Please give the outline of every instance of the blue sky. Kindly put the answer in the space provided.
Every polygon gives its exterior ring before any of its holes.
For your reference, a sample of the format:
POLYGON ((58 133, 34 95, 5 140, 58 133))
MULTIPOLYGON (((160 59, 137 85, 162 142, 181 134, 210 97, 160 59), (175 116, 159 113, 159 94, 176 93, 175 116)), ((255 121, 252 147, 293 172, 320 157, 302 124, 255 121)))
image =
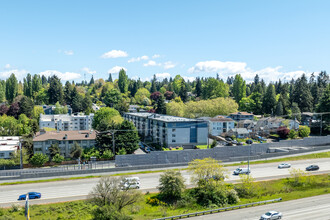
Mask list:
POLYGON ((107 78, 110 71, 116 79, 119 68, 125 68, 130 78, 152 79, 153 74, 157 74, 158 78, 179 74, 189 80, 198 76, 215 76, 217 72, 223 78, 240 73, 248 81, 258 74, 267 81, 290 78, 299 76, 304 72, 308 74, 329 69, 330 1, 306 1, 302 0, 278 1, 251 0, 219 1, 169 1, 73 1, 14 1, 0 1, 0 78, 6 79, 13 71, 20 80, 28 73, 49 75, 56 74, 64 80, 82 81, 85 74, 88 81, 93 73, 95 78, 107 78))

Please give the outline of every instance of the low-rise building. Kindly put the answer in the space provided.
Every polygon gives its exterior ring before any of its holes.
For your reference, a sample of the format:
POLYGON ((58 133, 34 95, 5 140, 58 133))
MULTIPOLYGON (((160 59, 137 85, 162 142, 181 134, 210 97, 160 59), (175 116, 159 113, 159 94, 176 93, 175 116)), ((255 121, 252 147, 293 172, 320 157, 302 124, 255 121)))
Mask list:
POLYGON ((244 128, 248 129, 249 132, 252 132, 255 125, 255 122, 251 120, 243 120, 238 122, 238 126, 236 127, 240 128, 244 128))
MULTIPOLYGON (((47 115, 51 115, 55 113, 56 106, 54 105, 42 105, 44 112, 47 115)), ((68 114, 72 114, 72 109, 70 105, 67 105, 62 107, 66 107, 68 110, 68 114)))
POLYGON ((41 153, 49 155, 49 147, 53 144, 58 144, 60 149, 61 155, 69 158, 71 149, 75 142, 79 144, 83 148, 90 148, 95 146, 96 132, 92 130, 72 131, 46 131, 42 130, 39 132, 37 132, 33 139, 33 147, 34 153, 41 153))
POLYGON ((12 154, 16 152, 19 148, 20 137, 16 136, 2 136, 4 137, 0 137, 0 159, 10 159, 12 154))
POLYGON ((226 134, 226 136, 230 136, 230 137, 234 136, 238 138, 248 138, 250 136, 250 132, 245 128, 232 128, 234 129, 230 129, 226 134))
POLYGON ((164 115, 152 113, 124 113, 124 119, 132 122, 138 130, 139 134, 144 138, 142 139, 149 138, 154 143, 164 146, 168 147, 173 146, 183 146, 190 147, 196 145, 200 145, 207 144, 208 130, 208 122, 203 120, 197 119, 191 119, 187 118, 164 115))
POLYGON ((227 118, 222 116, 218 116, 216 117, 207 119, 209 120, 209 124, 210 134, 214 136, 218 136, 226 132, 235 127, 235 123, 231 118, 227 118))
POLYGON ((247 120, 252 120, 254 119, 254 115, 250 113, 246 112, 234 112, 236 113, 232 113, 228 116, 232 119, 236 121, 247 120))
POLYGON ((67 115, 68 114, 50 115, 45 115, 41 114, 40 116, 39 123, 39 128, 42 129, 48 127, 46 128, 51 128, 55 129, 59 131, 83 130, 88 130, 92 129, 92 124, 94 116, 93 112, 89 115, 85 115, 82 113, 79 114, 67 115))

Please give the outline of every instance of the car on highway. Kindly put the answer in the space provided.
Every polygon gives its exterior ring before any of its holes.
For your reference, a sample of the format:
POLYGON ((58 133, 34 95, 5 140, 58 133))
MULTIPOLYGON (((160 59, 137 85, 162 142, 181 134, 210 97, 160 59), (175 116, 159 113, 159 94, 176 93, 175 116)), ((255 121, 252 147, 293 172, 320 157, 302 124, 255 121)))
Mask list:
POLYGON ((237 169, 233 171, 233 175, 248 174, 250 173, 250 169, 246 168, 237 168, 237 169))
POLYGON ((306 171, 310 171, 319 170, 319 166, 317 165, 311 165, 307 167, 306 166, 306 171))
POLYGON ((130 189, 139 189, 140 187, 140 178, 138 177, 127 177, 123 179, 120 184, 121 188, 121 189, 125 190, 130 189))
MULTIPOLYGON (((41 198, 41 193, 35 192, 29 192, 28 195, 29 195, 28 198, 31 199, 36 199, 41 198)), ((26 200, 26 195, 28 194, 23 194, 19 196, 18 200, 26 200)))
POLYGON ((283 216, 281 212, 275 211, 270 211, 261 216, 260 220, 268 220, 281 219, 282 217, 283 216))
POLYGON ((287 163, 281 163, 283 164, 279 164, 278 167, 279 169, 286 168, 290 168, 291 166, 291 164, 287 163))

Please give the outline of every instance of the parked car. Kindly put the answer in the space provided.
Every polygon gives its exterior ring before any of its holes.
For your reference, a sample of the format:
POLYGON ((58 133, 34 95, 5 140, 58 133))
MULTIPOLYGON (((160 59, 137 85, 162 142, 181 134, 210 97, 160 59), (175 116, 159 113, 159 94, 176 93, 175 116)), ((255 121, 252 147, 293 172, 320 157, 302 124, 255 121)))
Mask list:
POLYGON ((279 169, 284 168, 290 168, 291 166, 291 164, 287 163, 281 163, 283 164, 279 164, 278 167, 279 169))
POLYGON ((233 171, 233 175, 245 174, 249 174, 250 172, 251 171, 247 168, 237 168, 237 169, 233 171))
POLYGON ((247 142, 245 143, 249 144, 253 144, 253 141, 250 139, 249 139, 245 141, 247 142))
POLYGON ((233 141, 232 140, 230 137, 226 137, 225 140, 229 141, 233 141))
POLYGON ((127 177, 125 178, 124 179, 120 184, 121 185, 121 189, 139 189, 140 187, 140 178, 138 177, 127 177))
MULTIPOLYGON (((28 193, 29 197, 27 198, 31 199, 34 199, 41 198, 41 193, 35 192, 30 192, 28 193)), ((19 196, 18 200, 26 200, 26 195, 28 194, 23 194, 19 196)))
POLYGON ((244 143, 242 142, 238 142, 237 145, 244 145, 244 143))
POLYGON ((283 216, 281 212, 275 211, 270 211, 261 216, 260 220, 268 220, 281 219, 282 217, 283 216))
POLYGON ((234 144, 238 144, 239 143, 235 140, 234 140, 230 143, 234 144))
POLYGON ((319 170, 319 166, 317 165, 311 165, 307 167, 306 166, 306 171, 310 171, 319 170))

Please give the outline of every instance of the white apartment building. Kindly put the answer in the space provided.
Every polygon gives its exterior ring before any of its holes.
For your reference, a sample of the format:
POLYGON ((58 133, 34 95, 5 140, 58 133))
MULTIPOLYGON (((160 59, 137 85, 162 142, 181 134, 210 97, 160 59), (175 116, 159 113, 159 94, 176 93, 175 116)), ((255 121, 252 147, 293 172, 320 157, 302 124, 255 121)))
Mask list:
POLYGON ((53 128, 57 130, 57 131, 61 131, 82 130, 90 130, 92 129, 92 125, 94 114, 92 113, 89 115, 85 115, 82 113, 78 114, 76 114, 70 115, 66 114, 52 115, 45 115, 41 114, 40 116, 39 125, 40 129, 42 129, 46 127, 49 128, 53 128))
POLYGON ((4 137, 0 137, 0 159, 9 159, 11 158, 11 154, 15 153, 19 148, 19 136, 2 136, 4 137))
POLYGON ((219 136, 223 133, 227 132, 235 127, 235 123, 233 119, 224 117, 223 116, 220 116, 216 117, 207 119, 209 120, 209 122, 210 134, 214 136, 219 136))
POLYGON ((207 144, 208 130, 208 122, 203 120, 171 116, 152 113, 139 112, 135 113, 125 113, 124 119, 131 121, 135 126, 138 130, 139 134, 146 138, 150 138, 154 144, 156 143, 162 146, 170 147, 181 146, 191 147, 190 146, 207 144))

